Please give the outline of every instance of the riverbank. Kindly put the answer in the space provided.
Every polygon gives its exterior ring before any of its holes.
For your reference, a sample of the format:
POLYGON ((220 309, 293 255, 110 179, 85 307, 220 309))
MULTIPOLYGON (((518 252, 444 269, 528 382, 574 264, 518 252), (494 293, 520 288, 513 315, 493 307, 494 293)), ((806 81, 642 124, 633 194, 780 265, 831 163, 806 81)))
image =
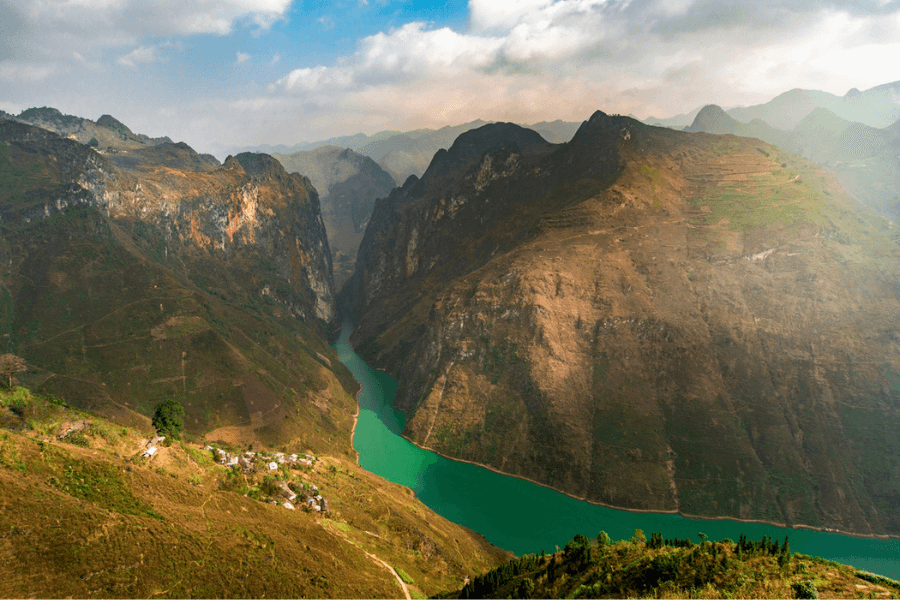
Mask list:
POLYGON ((564 495, 570 498, 596 506, 632 513, 677 515, 690 519, 713 521, 728 521, 738 523, 750 523, 766 525, 786 529, 802 529, 827 533, 833 533, 865 539, 897 540, 900 536, 886 534, 865 534, 837 529, 800 524, 789 525, 782 523, 760 519, 745 519, 728 516, 718 516, 696 515, 677 510, 639 509, 614 505, 588 499, 524 476, 505 472, 488 465, 447 455, 427 446, 420 445, 405 435, 401 436, 412 444, 421 449, 455 462, 477 466, 502 476, 520 479, 564 495))
POLYGON ((781 523, 686 515, 676 511, 657 511, 642 509, 624 509, 586 500, 525 477, 511 475, 473 461, 458 460, 419 446, 402 436, 406 415, 393 408, 393 398, 397 388, 397 381, 383 370, 372 367, 355 354, 345 339, 339 348, 339 355, 362 386, 357 398, 359 415, 354 424, 353 444, 363 468, 390 481, 410 488, 421 501, 443 517, 479 533, 492 543, 521 555, 546 551, 565 544, 577 534, 593 536, 602 529, 614 539, 628 539, 635 529, 661 533, 670 538, 696 538, 698 531, 704 531, 710 539, 739 538, 742 534, 751 539, 790 537, 793 551, 822 557, 893 578, 900 578, 900 543, 894 538, 828 531, 823 528, 787 527, 781 523))

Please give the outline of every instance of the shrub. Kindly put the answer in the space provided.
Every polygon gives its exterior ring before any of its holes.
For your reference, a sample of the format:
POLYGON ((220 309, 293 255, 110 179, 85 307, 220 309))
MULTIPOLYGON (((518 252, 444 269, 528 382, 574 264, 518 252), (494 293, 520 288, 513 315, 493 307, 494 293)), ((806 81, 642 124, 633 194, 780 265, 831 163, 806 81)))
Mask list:
POLYGON ((800 599, 818 599, 818 593, 815 584, 811 581, 805 581, 803 582, 795 583, 791 586, 794 593, 794 597, 800 599))

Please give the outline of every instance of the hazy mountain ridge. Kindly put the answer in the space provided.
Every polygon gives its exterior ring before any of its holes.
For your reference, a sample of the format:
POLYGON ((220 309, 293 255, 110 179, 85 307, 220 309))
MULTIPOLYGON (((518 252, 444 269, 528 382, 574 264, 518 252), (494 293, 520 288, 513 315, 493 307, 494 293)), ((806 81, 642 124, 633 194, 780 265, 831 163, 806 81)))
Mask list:
MULTIPOLYGON (((334 146, 351 149, 371 158, 392 175, 397 185, 403 184, 410 175, 421 176, 438 150, 449 148, 460 134, 489 123, 479 119, 461 125, 444 127, 439 129, 421 129, 404 132, 396 131, 383 131, 369 136, 362 134, 335 137, 320 141, 295 145, 290 147, 280 145, 275 147, 267 145, 240 148, 244 151, 274 151, 279 154, 289 154, 299 151, 310 151, 323 146, 334 146)), ((526 127, 539 133, 550 142, 557 143, 568 141, 579 127, 579 123, 556 120, 551 122, 545 121, 526 127)))
POLYGON ((55 108, 43 107, 26 109, 16 116, 4 113, 0 117, 48 130, 85 144, 95 140, 98 148, 111 151, 127 149, 134 149, 149 145, 172 143, 169 137, 152 138, 143 134, 135 134, 126 126, 110 115, 102 115, 96 122, 80 117, 64 114, 55 108))
POLYGON ((859 122, 875 128, 884 128, 900 120, 900 80, 877 86, 861 92, 855 88, 849 91, 843 96, 837 96, 823 91, 795 89, 783 93, 766 103, 747 107, 739 107, 728 110, 728 114, 739 121, 746 122, 758 118, 777 128, 787 130, 792 129, 815 108, 825 108, 840 117, 852 122, 859 122))
POLYGON ((398 406, 408 414, 405 436, 424 446, 543 482, 577 496, 617 506, 831 527, 863 533, 896 533, 900 526, 889 510, 898 494, 897 461, 888 449, 896 441, 894 381, 900 381, 893 330, 900 310, 896 293, 898 251, 889 223, 862 208, 817 166, 751 139, 675 132, 597 113, 563 146, 513 143, 491 125, 476 131, 485 144, 438 154, 421 180, 411 180, 377 204, 361 247, 356 273, 339 296, 361 316, 354 340, 363 356, 399 377, 398 406))
POLYGON ((736 120, 716 105, 708 105, 701 110, 690 127, 686 131, 736 135, 760 139, 788 151, 798 153, 823 165, 843 182, 851 193, 864 203, 892 218, 900 218, 900 196, 897 192, 897 186, 900 182, 900 132, 896 124, 880 129, 841 118, 826 108, 818 107, 812 110, 790 131, 777 129, 758 119, 746 124, 736 120))
POLYGON ((39 386, 81 407, 94 409, 123 422, 137 423, 163 399, 174 397, 186 407, 188 431, 229 440, 283 442, 301 437, 325 450, 347 454, 355 406, 353 381, 323 337, 337 319, 332 287, 331 260, 316 193, 307 179, 286 173, 277 161, 265 155, 239 154, 218 168, 185 145, 164 144, 151 148, 123 150, 108 159, 82 144, 47 131, 9 120, 0 122, 0 208, 3 223, 0 250, 4 261, 2 326, 6 350, 23 356, 39 376, 39 386))
POLYGON ((377 198, 387 196, 395 186, 394 178, 373 160, 352 150, 331 146, 323 146, 314 150, 297 152, 288 155, 278 154, 273 155, 288 171, 300 173, 308 177, 314 186, 319 191, 323 217, 335 266, 335 283, 338 288, 352 274, 359 244, 377 198))

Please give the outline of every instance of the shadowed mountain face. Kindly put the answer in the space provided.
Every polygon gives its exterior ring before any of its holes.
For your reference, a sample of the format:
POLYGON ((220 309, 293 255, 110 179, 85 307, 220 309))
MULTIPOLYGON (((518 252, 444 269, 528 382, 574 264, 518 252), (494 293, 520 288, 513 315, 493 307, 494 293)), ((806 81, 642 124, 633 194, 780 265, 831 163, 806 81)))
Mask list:
POLYGON ((508 124, 490 125, 460 136, 451 149, 437 154, 427 172, 378 201, 360 249, 356 273, 339 295, 359 318, 355 341, 361 354, 399 377, 398 405, 408 414, 405 435, 420 445, 545 483, 574 495, 617 506, 831 527, 864 533, 899 533, 900 463, 895 450, 900 440, 900 339, 900 256, 892 225, 856 202, 820 167, 757 140, 660 129, 597 112, 567 144, 551 145, 532 133, 508 124))
POLYGON ((335 285, 341 285, 352 273, 359 244, 377 198, 387 196, 395 186, 393 178, 374 161, 349 149, 344 149, 333 146, 324 146, 311 151, 304 151, 286 155, 276 154, 275 158, 290 172, 296 172, 307 176, 321 195, 322 212, 335 266, 335 285))
POLYGON ((346 453, 355 405, 352 379, 323 338, 336 319, 330 256, 316 192, 307 178, 288 174, 275 159, 265 155, 241 154, 220 166, 182 144, 162 144, 104 156, 79 143, 47 131, 10 121, 0 121, 0 253, 4 266, 0 320, 5 350, 23 356, 31 366, 41 387, 81 407, 93 409, 127 422, 140 422, 161 400, 174 397, 186 407, 188 431, 230 441, 282 443, 304 437, 318 446, 346 453))

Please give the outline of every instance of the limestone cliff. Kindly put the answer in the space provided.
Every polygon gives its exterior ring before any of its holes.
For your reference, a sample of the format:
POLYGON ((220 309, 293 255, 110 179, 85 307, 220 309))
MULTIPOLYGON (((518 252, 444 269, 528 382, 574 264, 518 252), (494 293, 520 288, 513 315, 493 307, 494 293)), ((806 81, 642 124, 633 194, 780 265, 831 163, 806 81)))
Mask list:
POLYGON ((900 495, 900 353, 900 255, 893 226, 855 201, 820 167, 754 139, 670 131, 598 112, 583 124, 570 143, 554 146, 509 125, 490 125, 461 136, 448 152, 438 154, 421 180, 412 179, 377 205, 361 246, 356 274, 340 295, 359 321, 354 341, 362 354, 400 378, 397 405, 407 413, 406 436, 425 447, 537 480, 577 496, 616 506, 829 527, 864 533, 900 533, 896 504, 900 495))
POLYGON ((2 326, 7 350, 26 357, 40 386, 76 404, 128 421, 151 413, 157 401, 173 396, 186 406, 189 431, 231 441, 266 440, 275 443, 304 436, 345 452, 355 406, 352 379, 339 363, 324 338, 337 319, 329 249, 316 192, 307 178, 286 173, 279 163, 267 155, 241 154, 219 166, 183 144, 165 143, 104 156, 86 146, 44 130, 6 120, 0 123, 0 253, 4 265, 2 326))

